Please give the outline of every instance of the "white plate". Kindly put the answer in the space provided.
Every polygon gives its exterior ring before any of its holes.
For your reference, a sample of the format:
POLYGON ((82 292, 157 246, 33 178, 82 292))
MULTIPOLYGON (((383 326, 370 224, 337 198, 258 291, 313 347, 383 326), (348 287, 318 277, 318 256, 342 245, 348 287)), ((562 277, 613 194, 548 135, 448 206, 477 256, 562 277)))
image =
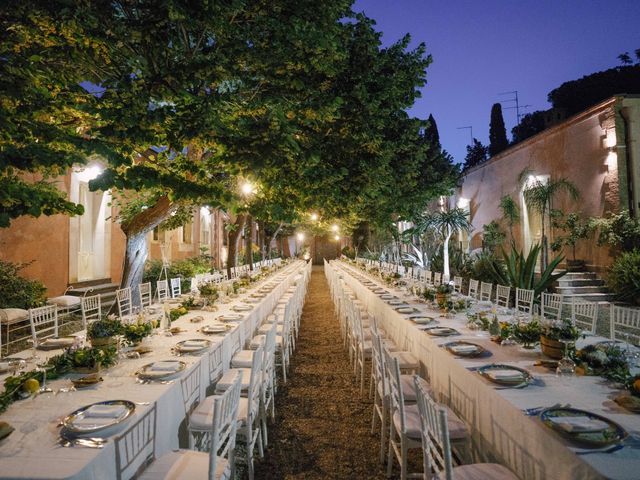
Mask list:
POLYGON ((254 308, 250 305, 246 304, 240 304, 232 307, 232 310, 240 312, 250 311, 254 308))
POLYGON ((208 334, 226 333, 227 329, 227 326, 223 324, 216 324, 212 325, 206 325, 204 326, 200 329, 201 333, 208 334))
POLYGON ((211 341, 206 339, 193 339, 189 340, 180 341, 176 346, 177 351, 181 352, 186 353, 198 352, 209 347, 211 345, 211 341))
POLYGON ((137 372, 137 376, 141 379, 156 380, 167 378, 172 376, 182 371, 186 368, 186 363, 181 361, 173 360, 169 360, 167 361, 160 361, 151 363, 144 366, 137 372))

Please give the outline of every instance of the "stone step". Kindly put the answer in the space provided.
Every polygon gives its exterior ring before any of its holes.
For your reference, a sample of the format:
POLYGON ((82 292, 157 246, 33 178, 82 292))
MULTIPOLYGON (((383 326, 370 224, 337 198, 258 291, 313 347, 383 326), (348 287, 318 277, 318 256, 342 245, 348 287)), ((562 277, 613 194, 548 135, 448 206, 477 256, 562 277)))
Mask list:
POLYGON ((576 287, 599 286, 604 286, 605 282, 600 279, 565 279, 564 277, 557 280, 557 287, 563 288, 568 287, 576 287))
POLYGON ((572 294, 595 293, 607 293, 605 288, 598 286, 557 286, 555 289, 557 293, 561 293, 566 295, 568 294, 572 294))
POLYGON ((85 286, 75 287, 67 292, 70 295, 79 296, 100 294, 102 295, 111 292, 115 294, 115 290, 119 289, 119 285, 114 283, 100 283, 102 284, 97 284, 85 286))
POLYGON ((611 293, 582 293, 578 294, 565 294, 564 299, 564 303, 571 304, 572 298, 576 298, 593 302, 611 302, 615 300, 615 295, 611 293))
POLYGON ((594 272, 567 272, 560 280, 578 280, 583 279, 598 280, 598 275, 594 272))

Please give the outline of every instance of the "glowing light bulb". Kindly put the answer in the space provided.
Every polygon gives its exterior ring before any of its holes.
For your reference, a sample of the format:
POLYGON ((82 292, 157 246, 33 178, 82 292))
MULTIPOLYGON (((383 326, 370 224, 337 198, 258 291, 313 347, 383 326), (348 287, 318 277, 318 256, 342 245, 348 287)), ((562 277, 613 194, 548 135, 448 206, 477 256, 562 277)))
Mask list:
POLYGON ((242 193, 246 195, 253 193, 253 186, 248 181, 241 186, 242 193))
POLYGON ((339 235, 335 235, 335 240, 338 241, 340 240, 340 236, 339 235))
POLYGON ((335 223, 332 227, 332 231, 337 232, 339 228, 337 224, 336 226, 335 223))
POLYGON ((297 240, 301 242, 303 241, 305 237, 304 233, 301 232, 297 234, 297 240))
POLYGON ((318 215, 316 213, 312 213, 311 216, 311 220, 313 221, 317 221, 318 219, 318 215))

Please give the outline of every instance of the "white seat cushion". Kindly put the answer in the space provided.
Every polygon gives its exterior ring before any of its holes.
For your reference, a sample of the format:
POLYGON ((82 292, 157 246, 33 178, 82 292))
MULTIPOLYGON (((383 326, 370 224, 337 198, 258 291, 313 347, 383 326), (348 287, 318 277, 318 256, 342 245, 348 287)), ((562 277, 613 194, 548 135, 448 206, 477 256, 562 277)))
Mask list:
MULTIPOLYGON (((191 479, 204 479, 208 478, 209 464, 209 453, 187 450, 170 451, 163 455, 146 468, 139 479, 151 480, 164 479, 168 480, 191 479)), ((225 479, 230 477, 230 465, 226 458, 218 457, 216 464, 215 479, 225 479)))
POLYGON ((479 463, 454 467, 452 473, 452 480, 485 480, 489 479, 494 480, 518 480, 518 477, 505 467, 499 464, 479 463))
MULTIPOLYGON (((205 398, 192 412, 189 418, 189 428, 198 431, 210 431, 213 420, 213 406, 214 398, 218 397, 214 395, 205 398)), ((237 420, 242 424, 246 423, 248 412, 248 399, 241 397, 239 401, 237 416, 237 420)))
POLYGON ((27 310, 16 308, 7 308, 5 309, 0 309, 0 323, 8 325, 24 321, 29 319, 29 314, 27 310))
MULTIPOLYGON (((258 329, 258 333, 266 335, 271 329, 273 324, 265 324, 267 325, 263 325, 258 329)), ((283 326, 282 324, 278 324, 276 328, 276 333, 281 335, 283 331, 283 326)))
POLYGON ((405 351, 396 351, 394 352, 390 352, 391 357, 398 359, 399 365, 400 370, 413 369, 417 370, 420 365, 418 359, 414 355, 409 352, 405 351))
MULTIPOLYGON (((417 404, 413 405, 405 405, 405 427, 407 436, 416 440, 421 440, 421 423, 417 404)), ((467 426, 454 412, 447 408, 447 421, 451 440, 459 440, 469 437, 469 432, 467 426)), ((393 420, 396 427, 399 431, 401 426, 400 421, 400 415, 396 412, 393 416, 393 420)))
POLYGON ((81 302, 81 298, 76 296, 66 295, 55 297, 48 299, 48 303, 57 305, 61 307, 65 307, 78 306, 81 302))
POLYGON ((243 391, 246 391, 249 387, 251 372, 251 368, 233 368, 227 371, 220 379, 216 384, 215 391, 218 392, 223 392, 230 388, 238 371, 242 373, 241 383, 243 391))
POLYGON ((241 350, 236 353, 233 357, 231 363, 231 368, 251 368, 253 359, 253 355, 255 352, 255 350, 241 350))
MULTIPOLYGON (((250 343, 249 348, 253 350, 257 349, 260 346, 264 344, 265 340, 265 334, 260 334, 262 335, 257 335, 252 339, 250 343)), ((276 335, 276 350, 281 349, 283 344, 283 337, 280 335, 276 335)))

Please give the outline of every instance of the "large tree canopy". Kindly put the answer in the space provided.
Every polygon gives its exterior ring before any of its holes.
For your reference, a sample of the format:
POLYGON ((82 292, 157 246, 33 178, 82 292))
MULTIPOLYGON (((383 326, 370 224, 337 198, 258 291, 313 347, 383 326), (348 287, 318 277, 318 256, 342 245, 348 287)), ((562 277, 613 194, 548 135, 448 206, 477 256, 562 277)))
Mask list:
MULTIPOLYGON (((0 57, 2 107, 13 119, 0 125, 0 179, 15 180, 26 172, 54 175, 97 154, 108 167, 90 186, 94 189, 116 189, 121 200, 120 221, 128 241, 123 284, 136 284, 146 255, 145 234, 181 207, 203 204, 227 209, 241 229, 247 215, 275 226, 298 220, 311 209, 352 224, 365 220, 384 223, 393 215, 408 216, 423 209, 429 199, 449 189, 458 174, 449 157, 425 132, 427 123, 406 114, 426 82, 425 71, 431 60, 422 45, 410 50, 408 36, 384 49, 371 19, 350 12, 350 0, 329 0, 319 5, 313 0, 251 0, 239 2, 124 0, 108 2, 50 0, 27 2, 9 0, 2 5, 3 30, 0 57), (246 178, 260 185, 252 199, 243 198, 237 186, 246 178)), ((3 218, 13 218, 24 213, 82 212, 55 192, 57 203, 44 199, 42 208, 29 209, 19 197, 0 198, 3 218)), ((53 189, 23 181, 25 188, 53 189)))

